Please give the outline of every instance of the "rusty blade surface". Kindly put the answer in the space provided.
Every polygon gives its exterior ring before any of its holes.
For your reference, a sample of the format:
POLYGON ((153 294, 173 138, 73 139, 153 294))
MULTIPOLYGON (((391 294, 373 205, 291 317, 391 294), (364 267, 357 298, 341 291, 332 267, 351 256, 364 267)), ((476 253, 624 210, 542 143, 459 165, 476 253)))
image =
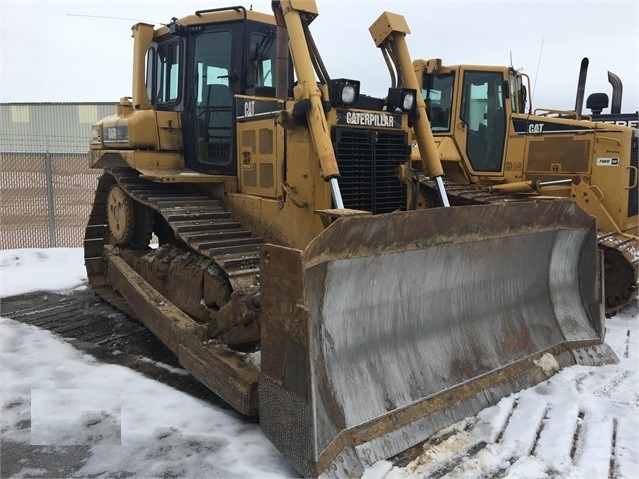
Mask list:
POLYGON ((259 388, 261 422, 267 435, 303 475, 339 477, 361 473, 364 466, 396 454, 426 439, 433 432, 498 401, 501 397, 544 380, 560 367, 576 363, 601 364, 615 360, 614 354, 602 343, 603 317, 599 261, 594 221, 569 202, 487 205, 419 211, 339 220, 314 240, 304 252, 267 245, 262 250, 262 369, 259 388))

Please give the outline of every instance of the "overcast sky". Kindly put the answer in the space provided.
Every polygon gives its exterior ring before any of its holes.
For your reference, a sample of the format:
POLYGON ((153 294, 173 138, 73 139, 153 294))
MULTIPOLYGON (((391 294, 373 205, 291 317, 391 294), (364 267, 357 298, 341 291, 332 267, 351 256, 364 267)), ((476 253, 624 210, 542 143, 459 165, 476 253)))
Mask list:
MULTIPOLYGON (((639 0, 609 1, 478 1, 439 1, 317 0, 319 16, 310 27, 331 77, 359 78, 365 94, 383 96, 390 82, 385 64, 367 29, 384 10, 404 15, 412 32, 406 39, 413 58, 441 58, 444 64, 510 64, 528 73, 533 83, 533 107, 564 109, 574 109, 580 61, 584 56, 591 60, 585 94, 612 91, 607 79, 607 70, 615 73, 624 81, 623 112, 633 112, 639 109, 639 0)), ((131 65, 132 41, 129 30, 134 22, 167 23, 173 17, 182 17, 197 10, 240 4, 238 0, 180 1, 121 0, 103 1, 56 1, 0 0, 1 35, 0 52, 0 102, 117 102, 121 96, 131 96, 131 65)), ((248 1, 244 6, 270 13, 270 1, 248 1)))

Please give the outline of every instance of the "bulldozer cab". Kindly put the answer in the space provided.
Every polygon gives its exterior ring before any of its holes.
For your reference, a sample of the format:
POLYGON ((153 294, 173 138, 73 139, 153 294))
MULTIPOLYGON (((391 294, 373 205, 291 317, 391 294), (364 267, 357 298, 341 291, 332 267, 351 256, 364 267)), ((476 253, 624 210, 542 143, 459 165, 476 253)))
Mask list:
POLYGON ((550 196, 581 197, 571 185, 573 178, 580 177, 600 190, 589 193, 590 198, 597 197, 596 202, 608 211, 604 214, 589 209, 604 229, 627 231, 636 227, 637 155, 637 135, 629 128, 592 121, 578 112, 537 108, 533 111, 527 96, 531 83, 527 75, 508 67, 469 65, 444 66, 439 59, 414 61, 432 130, 447 178, 455 182, 499 189, 502 183, 517 183, 522 185, 521 192, 529 193, 541 187, 550 196))
MULTIPOLYGON (((530 78, 525 74, 508 67, 467 65, 444 66, 439 59, 415 60, 412 65, 416 71, 443 169, 448 181, 457 187, 451 201, 453 205, 510 201, 515 194, 519 200, 541 195, 546 198, 569 198, 597 220, 601 249, 604 253, 606 274, 606 314, 612 314, 635 297, 639 259, 636 252, 638 216, 637 211, 639 133, 622 124, 610 125, 581 114, 587 59, 582 60, 575 110, 532 109, 527 93, 530 89, 530 78)), ((601 110, 608 103, 598 103, 602 98, 596 95, 591 102, 601 110)), ((435 189, 431 182, 425 191, 432 196, 435 189)))
POLYGON ((234 95, 247 93, 264 96, 275 96, 276 25, 249 19, 250 13, 239 7, 233 7, 243 11, 243 18, 239 20, 224 17, 225 9, 219 9, 220 21, 185 27, 175 20, 170 24, 167 34, 157 37, 147 52, 146 73, 146 84, 150 102, 155 109, 165 111, 180 111, 184 137, 185 162, 187 167, 202 172, 232 176, 237 175, 236 140, 236 117, 234 95))
POLYGON ((502 171, 505 146, 507 118, 506 101, 509 95, 506 91, 508 84, 502 71, 493 71, 459 68, 451 71, 426 73, 423 78, 422 94, 425 100, 433 134, 453 135, 461 151, 468 159, 470 169, 477 174, 492 174, 502 171))

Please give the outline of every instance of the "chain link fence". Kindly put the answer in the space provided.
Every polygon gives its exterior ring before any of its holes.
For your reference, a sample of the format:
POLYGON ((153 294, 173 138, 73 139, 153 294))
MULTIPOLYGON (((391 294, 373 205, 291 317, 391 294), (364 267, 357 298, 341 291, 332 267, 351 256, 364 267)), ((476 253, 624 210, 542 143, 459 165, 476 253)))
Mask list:
POLYGON ((82 247, 85 228, 101 169, 89 169, 88 154, 46 153, 0 153, 0 249, 63 247, 82 247))

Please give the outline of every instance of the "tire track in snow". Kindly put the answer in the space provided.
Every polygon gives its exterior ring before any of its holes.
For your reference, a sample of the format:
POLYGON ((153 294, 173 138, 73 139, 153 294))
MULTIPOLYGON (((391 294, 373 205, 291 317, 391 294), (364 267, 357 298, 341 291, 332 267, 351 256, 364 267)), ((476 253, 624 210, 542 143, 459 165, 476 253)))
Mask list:
POLYGON ((624 423, 622 412, 616 415, 616 404, 610 404, 605 396, 633 378, 630 371, 616 371, 603 381, 600 374, 598 378, 589 373, 573 375, 572 381, 549 381, 504 399, 494 406, 486 409, 476 416, 440 432, 424 444, 422 454, 406 468, 421 478, 479 478, 518 477, 533 464, 545 477, 565 477, 577 473, 579 477, 616 478, 633 477, 628 464, 636 464, 636 421, 634 425, 624 423))
POLYGON ((75 290, 71 292, 38 292, 2 298, 2 316, 43 329, 48 330, 68 340, 75 347, 87 352, 103 362, 122 365, 130 368, 177 389, 225 408, 231 408, 227 404, 183 369, 172 352, 163 344, 144 326, 100 299, 91 290, 75 290))

